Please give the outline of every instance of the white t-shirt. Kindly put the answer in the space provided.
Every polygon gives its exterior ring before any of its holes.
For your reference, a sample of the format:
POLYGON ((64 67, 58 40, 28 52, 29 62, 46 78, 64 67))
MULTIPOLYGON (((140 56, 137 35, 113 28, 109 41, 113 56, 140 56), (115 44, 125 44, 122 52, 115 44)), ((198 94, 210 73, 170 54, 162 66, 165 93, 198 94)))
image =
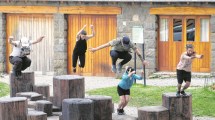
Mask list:
POLYGON ((187 56, 187 54, 185 51, 181 56, 180 58, 180 62, 178 63, 177 68, 179 70, 183 70, 189 72, 191 72, 192 64, 192 60, 194 60, 190 58, 192 57, 187 56))
POLYGON ((19 41, 17 41, 15 42, 17 46, 13 46, 13 50, 11 54, 9 55, 12 56, 16 57, 16 56, 20 57, 21 53, 21 42, 19 41))

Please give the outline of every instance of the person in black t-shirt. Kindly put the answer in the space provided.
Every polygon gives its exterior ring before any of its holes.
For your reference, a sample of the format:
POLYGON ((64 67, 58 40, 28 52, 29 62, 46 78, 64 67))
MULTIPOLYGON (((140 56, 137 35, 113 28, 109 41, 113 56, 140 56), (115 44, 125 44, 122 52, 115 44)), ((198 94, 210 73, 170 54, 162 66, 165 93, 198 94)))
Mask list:
POLYGON ((83 29, 85 29, 87 25, 84 25, 82 29, 77 33, 76 40, 76 44, 74 48, 73 53, 72 60, 73 72, 76 73, 76 67, 78 58, 80 62, 79 65, 80 68, 84 68, 85 64, 85 53, 87 49, 87 40, 88 40, 93 37, 95 36, 95 32, 94 27, 93 25, 90 25, 92 32, 92 34, 91 35, 87 35, 87 32, 83 29))

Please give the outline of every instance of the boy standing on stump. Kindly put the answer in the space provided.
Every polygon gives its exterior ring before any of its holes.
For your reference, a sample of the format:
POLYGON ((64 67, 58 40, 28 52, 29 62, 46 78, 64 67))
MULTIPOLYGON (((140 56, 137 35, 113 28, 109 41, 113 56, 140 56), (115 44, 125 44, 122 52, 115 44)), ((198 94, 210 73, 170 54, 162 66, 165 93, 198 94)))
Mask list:
POLYGON ((187 44, 186 47, 186 52, 182 53, 181 58, 180 56, 180 60, 177 66, 177 77, 178 83, 177 88, 178 86, 178 91, 176 92, 176 96, 180 96, 180 94, 184 95, 185 97, 186 93, 183 91, 186 89, 190 86, 191 79, 191 75, 192 61, 195 58, 202 59, 203 57, 203 55, 198 55, 194 50, 194 48, 192 44, 187 44), (185 84, 183 88, 181 90, 181 86, 183 82, 184 80, 185 82, 185 84))

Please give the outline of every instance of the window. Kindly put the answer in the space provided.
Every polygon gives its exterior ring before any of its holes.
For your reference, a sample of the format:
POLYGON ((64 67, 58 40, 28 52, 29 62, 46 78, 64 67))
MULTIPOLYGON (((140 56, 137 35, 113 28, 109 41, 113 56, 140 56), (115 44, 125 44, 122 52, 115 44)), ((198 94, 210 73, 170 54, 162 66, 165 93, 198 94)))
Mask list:
POLYGON ((168 41, 168 19, 164 18, 166 19, 163 18, 161 19, 160 20, 160 41, 168 41))
POLYGON ((176 41, 181 41, 182 39, 182 19, 173 19, 173 38, 174 36, 173 40, 176 41))
POLYGON ((200 41, 203 42, 208 42, 209 40, 209 19, 201 19, 200 22, 200 41))
POLYGON ((186 40, 189 41, 194 41, 195 39, 195 19, 187 19, 186 24, 186 40))

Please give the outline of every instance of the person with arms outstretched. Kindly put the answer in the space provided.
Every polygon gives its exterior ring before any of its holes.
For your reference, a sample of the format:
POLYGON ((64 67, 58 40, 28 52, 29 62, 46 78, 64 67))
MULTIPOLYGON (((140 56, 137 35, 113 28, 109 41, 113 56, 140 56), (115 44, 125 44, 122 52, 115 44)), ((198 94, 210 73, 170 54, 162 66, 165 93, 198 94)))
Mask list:
POLYGON ((91 35, 87 35, 87 32, 83 29, 85 29, 87 25, 84 25, 82 29, 77 33, 76 40, 76 44, 73 51, 72 59, 73 73, 76 73, 76 69, 78 58, 80 63, 79 64, 79 65, 80 68, 84 68, 85 66, 85 55, 87 48, 87 40, 88 40, 93 37, 95 36, 95 32, 94 27, 93 25, 90 26, 92 31, 92 34, 91 35))
POLYGON ((178 91, 176 92, 176 96, 180 96, 180 94, 184 95, 184 96, 186 95, 185 90, 190 86, 191 78, 191 73, 192 63, 193 59, 198 58, 198 59, 202 59, 203 57, 203 55, 198 55, 194 50, 194 48, 192 44, 187 44, 186 47, 186 52, 182 53, 182 56, 181 54, 180 60, 177 66, 177 79, 178 83, 177 88, 178 86, 178 91), (184 80, 185 82, 185 84, 183 88, 181 90, 181 87, 184 80))
POLYGON ((130 52, 130 49, 134 49, 132 50, 135 51, 140 59, 143 65, 147 65, 149 63, 145 60, 144 60, 140 53, 138 49, 130 39, 128 36, 124 36, 121 38, 117 38, 107 43, 102 45, 95 48, 88 49, 92 52, 94 52, 101 49, 111 46, 112 48, 111 52, 110 50, 110 55, 112 59, 112 72, 116 73, 117 72, 117 68, 116 67, 118 67, 118 72, 120 73, 122 69, 122 66, 127 63, 131 60, 132 56, 129 52, 130 52), (117 66, 116 66, 116 62, 118 58, 123 59, 117 66))

